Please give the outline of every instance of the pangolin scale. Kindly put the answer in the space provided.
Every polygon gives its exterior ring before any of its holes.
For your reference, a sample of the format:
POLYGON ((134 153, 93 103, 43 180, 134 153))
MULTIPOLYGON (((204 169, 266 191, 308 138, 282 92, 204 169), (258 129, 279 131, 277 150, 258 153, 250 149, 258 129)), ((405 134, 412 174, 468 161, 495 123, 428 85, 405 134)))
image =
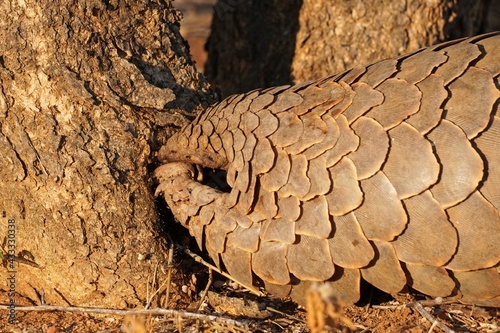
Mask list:
POLYGON ((456 296, 461 302, 500 308, 500 117, 498 113, 500 92, 500 33, 495 33, 442 44, 315 81, 254 91, 232 96, 202 112, 195 120, 170 138, 157 155, 162 164, 154 173, 160 182, 156 193, 162 193, 173 213, 214 261, 241 282, 251 285, 260 280, 268 291, 278 296, 289 296, 301 303, 309 285, 315 281, 327 281, 345 302, 354 303, 359 299, 361 279, 388 293, 398 293, 408 286, 432 297, 456 296), (202 183, 195 166, 225 170, 230 191, 222 191, 202 183))

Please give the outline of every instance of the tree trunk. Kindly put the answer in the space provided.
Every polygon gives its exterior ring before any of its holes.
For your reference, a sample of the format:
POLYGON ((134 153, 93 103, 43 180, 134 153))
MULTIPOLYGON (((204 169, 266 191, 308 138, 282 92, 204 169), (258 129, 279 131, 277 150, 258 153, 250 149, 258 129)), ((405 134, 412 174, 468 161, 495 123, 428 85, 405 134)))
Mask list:
POLYGON ((306 0, 289 2, 287 6, 281 1, 270 1, 263 5, 258 1, 219 0, 216 7, 211 36, 207 44, 209 57, 205 70, 208 78, 220 88, 225 96, 261 87, 300 82, 333 74, 357 66, 362 66, 381 59, 412 51, 441 41, 474 35, 485 30, 483 26, 488 0, 463 0, 408 1, 404 0, 367 1, 363 0, 345 1, 336 0, 328 1, 306 0))
POLYGON ((165 261, 164 244, 159 237, 161 229, 152 190, 150 175, 155 152, 167 136, 186 123, 199 110, 215 99, 206 82, 196 71, 179 32, 179 15, 166 0, 141 1, 129 0, 96 1, 90 0, 69 2, 54 0, 22 2, 7 0, 1 2, 0 34, 0 154, 3 163, 0 172, 0 192, 1 234, 9 237, 3 252, 17 257, 7 257, 6 264, 14 263, 16 274, 2 270, 1 277, 3 281, 12 275, 15 279, 13 286, 17 293, 39 303, 42 294, 47 304, 96 305, 118 307, 134 306, 145 303, 147 284, 151 282, 155 266, 165 261))
POLYGON ((280 0, 258 1, 230 0, 219 0, 214 9, 214 14, 212 22, 212 31, 206 45, 209 54, 205 69, 205 74, 209 80, 220 88, 223 96, 227 96, 234 93, 241 93, 249 91, 255 88, 292 83, 291 66, 294 57, 296 36, 299 29, 298 21, 302 0, 292 0, 286 1, 280 0))

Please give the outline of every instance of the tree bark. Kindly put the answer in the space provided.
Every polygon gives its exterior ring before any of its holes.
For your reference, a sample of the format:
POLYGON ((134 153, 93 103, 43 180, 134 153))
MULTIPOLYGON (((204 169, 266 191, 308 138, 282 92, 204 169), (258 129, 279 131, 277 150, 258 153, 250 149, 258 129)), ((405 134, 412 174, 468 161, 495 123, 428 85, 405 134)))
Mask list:
POLYGON ((4 255, 12 251, 16 273, 1 270, 2 281, 13 274, 15 278, 15 292, 39 304, 42 294, 47 304, 91 306, 133 307, 145 303, 147 284, 151 283, 155 266, 165 262, 164 243, 160 237, 161 227, 152 190, 150 175, 155 152, 169 135, 192 119, 196 112, 215 100, 206 82, 196 71, 179 32, 179 15, 166 0, 139 1, 131 0, 98 1, 94 0, 71 1, 45 0, 20 2, 7 0, 0 4, 0 75, 0 154, 2 161, 0 172, 0 193, 1 235, 7 237, 9 221, 15 225, 15 249, 4 247, 4 255))
POLYGON ((219 86, 225 96, 261 87, 301 82, 333 74, 357 66, 363 66, 378 60, 408 52, 446 40, 478 34, 487 30, 484 25, 489 0, 444 0, 424 1, 402 0, 367 1, 363 0, 343 1, 339 0, 323 1, 312 0, 292 1, 286 6, 280 1, 268 1, 264 7, 257 1, 218 0, 212 27, 212 34, 207 43, 209 57, 205 70, 209 80, 219 86))
POLYGON ((223 96, 227 96, 234 93, 246 92, 256 88, 292 83, 291 66, 294 57, 296 36, 299 29, 299 16, 302 0, 292 0, 286 1, 280 0, 258 1, 230 0, 219 0, 214 9, 214 14, 212 22, 212 31, 206 45, 209 54, 204 73, 210 81, 220 88, 223 96))

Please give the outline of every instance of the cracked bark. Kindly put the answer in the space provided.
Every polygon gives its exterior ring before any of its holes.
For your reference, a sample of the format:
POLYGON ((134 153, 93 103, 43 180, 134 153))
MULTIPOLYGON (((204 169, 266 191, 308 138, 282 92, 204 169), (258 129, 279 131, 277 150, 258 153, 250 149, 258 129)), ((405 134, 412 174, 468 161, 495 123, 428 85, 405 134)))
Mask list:
MULTIPOLYGON (((19 2, 6 0, 1 3, 0 33, 0 154, 3 163, 0 172, 0 237, 6 236, 8 218, 16 221, 16 251, 29 251, 41 268, 18 264, 16 278, 16 292, 39 304, 39 296, 43 291, 47 304, 128 307, 145 303, 147 280, 156 265, 165 261, 164 245, 159 236, 161 230, 152 192, 149 170, 154 160, 154 153, 169 135, 185 124, 201 109, 215 100, 206 82, 196 71, 179 32, 179 15, 166 0, 144 2, 131 0, 70 2, 51 0, 19 2)), ((9 273, 2 269, 0 275, 3 282, 9 273)))

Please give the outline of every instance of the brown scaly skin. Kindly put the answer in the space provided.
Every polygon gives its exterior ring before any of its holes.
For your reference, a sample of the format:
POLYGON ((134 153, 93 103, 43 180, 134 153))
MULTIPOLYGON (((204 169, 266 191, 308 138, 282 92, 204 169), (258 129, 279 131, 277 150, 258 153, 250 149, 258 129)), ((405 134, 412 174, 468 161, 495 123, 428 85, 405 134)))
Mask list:
POLYGON ((328 281, 343 300, 354 304, 360 297, 359 285, 362 278, 383 291, 394 294, 409 286, 432 297, 456 296, 462 302, 500 308, 500 122, 499 113, 500 35, 496 33, 447 43, 312 82, 257 91, 231 97, 199 114, 196 120, 171 138, 159 153, 159 159, 166 164, 156 170, 155 177, 161 182, 156 193, 162 193, 177 219, 185 226, 219 266, 222 262, 229 273, 242 282, 250 285, 260 278, 269 292, 281 296, 289 295, 303 303, 305 290, 313 281, 328 281), (191 164, 227 170, 227 182, 231 187, 230 193, 224 193, 200 183, 191 164))

